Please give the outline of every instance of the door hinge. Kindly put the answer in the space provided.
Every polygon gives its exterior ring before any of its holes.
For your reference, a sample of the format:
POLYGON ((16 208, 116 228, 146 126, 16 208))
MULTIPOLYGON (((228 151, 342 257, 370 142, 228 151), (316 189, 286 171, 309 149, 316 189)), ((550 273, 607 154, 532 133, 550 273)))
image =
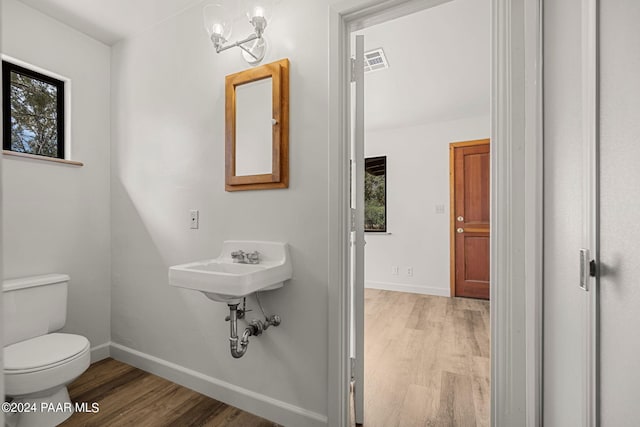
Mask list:
POLYGON ((356 359, 352 357, 351 359, 350 357, 350 379, 353 381, 355 379, 356 363, 356 359))
POLYGON ((356 80, 356 74, 355 70, 356 64, 355 58, 350 58, 350 69, 351 71, 350 76, 350 80, 351 82, 355 82, 356 80))
POLYGON ((355 231, 356 229, 356 209, 352 208, 350 210, 351 214, 350 229, 351 231, 355 231))

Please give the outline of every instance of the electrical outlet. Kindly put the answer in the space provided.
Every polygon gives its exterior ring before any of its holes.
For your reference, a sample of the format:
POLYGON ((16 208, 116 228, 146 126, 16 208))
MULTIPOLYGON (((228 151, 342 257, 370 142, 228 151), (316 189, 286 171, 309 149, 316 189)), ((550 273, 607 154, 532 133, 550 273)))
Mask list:
POLYGON ((199 211, 197 210, 190 210, 190 228, 193 229, 198 229, 199 227, 199 211))
POLYGON ((413 275, 413 267, 407 267, 407 275, 408 277, 412 277, 413 275))
POLYGON ((393 275, 399 275, 399 267, 397 266, 392 266, 391 273, 393 275))
POLYGON ((438 214, 444 214, 445 212, 445 206, 442 204, 436 204, 435 207, 435 213, 438 214))

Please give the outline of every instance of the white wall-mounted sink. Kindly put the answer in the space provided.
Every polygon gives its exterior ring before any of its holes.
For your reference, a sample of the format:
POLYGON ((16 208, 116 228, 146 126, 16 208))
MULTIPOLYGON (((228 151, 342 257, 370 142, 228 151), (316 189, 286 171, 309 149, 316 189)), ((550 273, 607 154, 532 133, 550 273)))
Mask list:
POLYGON ((258 241, 224 241, 221 254, 217 258, 173 266, 169 267, 169 283, 174 286, 201 291, 212 300, 229 303, 237 303, 242 298, 254 292, 275 289, 283 286, 284 282, 292 278, 292 267, 287 243, 258 241), (256 251, 259 253, 259 264, 246 264, 234 262, 231 254, 238 251, 249 253, 256 251))

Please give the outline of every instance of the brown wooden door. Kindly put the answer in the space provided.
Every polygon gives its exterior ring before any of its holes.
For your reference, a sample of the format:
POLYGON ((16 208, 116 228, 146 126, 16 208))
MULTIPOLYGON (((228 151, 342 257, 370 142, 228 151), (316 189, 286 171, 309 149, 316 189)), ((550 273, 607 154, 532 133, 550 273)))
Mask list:
POLYGON ((490 162, 489 139, 483 140, 450 143, 450 149, 452 222, 451 239, 452 250, 451 256, 452 296, 489 299, 490 279, 489 275, 490 267, 490 162))

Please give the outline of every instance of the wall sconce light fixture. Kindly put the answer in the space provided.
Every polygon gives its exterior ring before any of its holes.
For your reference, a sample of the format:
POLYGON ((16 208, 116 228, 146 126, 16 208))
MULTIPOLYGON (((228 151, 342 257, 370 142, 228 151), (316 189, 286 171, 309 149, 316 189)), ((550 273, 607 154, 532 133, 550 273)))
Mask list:
POLYGON ((258 64, 264 58, 266 50, 266 42, 263 36, 264 31, 270 18, 271 6, 272 0, 245 0, 241 2, 243 6, 247 17, 254 30, 255 31, 243 39, 235 42, 230 42, 232 27, 233 14, 228 11, 222 4, 209 4, 204 7, 203 11, 204 23, 205 29, 214 45, 217 53, 236 47, 242 49, 242 55, 247 62, 252 65, 258 64))

